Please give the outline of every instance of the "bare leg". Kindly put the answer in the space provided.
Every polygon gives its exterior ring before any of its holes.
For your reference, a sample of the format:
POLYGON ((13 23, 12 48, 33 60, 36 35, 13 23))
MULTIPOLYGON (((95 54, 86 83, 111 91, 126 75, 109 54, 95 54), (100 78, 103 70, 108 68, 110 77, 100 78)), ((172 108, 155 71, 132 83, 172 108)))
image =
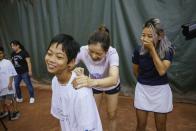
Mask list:
POLYGON ((119 93, 115 93, 117 94, 106 94, 107 106, 107 110, 109 121, 109 131, 116 131, 116 119, 117 113, 118 99, 119 93))
POLYGON ((13 112, 12 103, 13 105, 12 100, 10 100, 6 99, 5 102, 6 107, 9 112, 13 112))
POLYGON ((96 103, 97 107, 100 113, 101 103, 103 97, 103 93, 99 93, 101 94, 94 94, 94 96, 96 103))
POLYGON ((146 126, 147 122, 148 113, 149 112, 138 109, 136 109, 137 122, 137 126, 136 131, 145 131, 146 130, 146 126))
POLYGON ((157 131, 166 131, 166 127, 167 113, 154 113, 155 118, 155 122, 157 131))
POLYGON ((17 103, 14 97, 12 100, 13 104, 13 108, 15 112, 19 111, 18 108, 17 103))
POLYGON ((0 100, 0 112, 4 112, 5 110, 5 100, 0 100))

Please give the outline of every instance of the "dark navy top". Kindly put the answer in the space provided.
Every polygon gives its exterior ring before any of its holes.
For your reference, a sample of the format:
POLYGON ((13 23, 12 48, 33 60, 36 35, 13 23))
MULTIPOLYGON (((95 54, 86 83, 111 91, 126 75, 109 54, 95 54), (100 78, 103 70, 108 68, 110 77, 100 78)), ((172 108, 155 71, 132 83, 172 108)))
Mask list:
MULTIPOLYGON (((162 76, 160 76, 153 62, 153 60, 149 53, 143 54, 145 55, 140 55, 140 47, 139 47, 137 48, 136 48, 132 57, 132 61, 133 63, 138 65, 139 67, 139 72, 138 77, 137 79, 139 83, 146 85, 154 86, 157 85, 163 85, 168 83, 167 73, 162 76)), ((172 48, 168 51, 169 52, 165 54, 165 58, 162 60, 167 60, 172 61, 174 53, 174 52, 172 48)))

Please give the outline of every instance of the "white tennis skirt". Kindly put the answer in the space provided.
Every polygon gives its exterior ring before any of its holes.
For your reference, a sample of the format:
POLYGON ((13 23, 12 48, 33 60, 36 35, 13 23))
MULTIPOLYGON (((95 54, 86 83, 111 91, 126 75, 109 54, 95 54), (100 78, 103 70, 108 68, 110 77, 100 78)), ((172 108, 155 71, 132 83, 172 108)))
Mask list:
POLYGON ((135 92, 134 106, 135 108, 147 111, 155 112, 160 113, 167 113, 172 111, 173 107, 173 103, 172 94, 169 84, 154 86, 144 85, 138 82, 137 81, 135 92))

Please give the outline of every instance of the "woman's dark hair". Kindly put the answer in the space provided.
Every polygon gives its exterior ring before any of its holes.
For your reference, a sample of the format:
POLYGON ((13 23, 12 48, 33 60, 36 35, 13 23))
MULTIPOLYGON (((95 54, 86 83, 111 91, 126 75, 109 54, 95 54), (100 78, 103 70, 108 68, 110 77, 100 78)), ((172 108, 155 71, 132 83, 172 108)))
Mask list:
POLYGON ((0 46, 0 51, 4 52, 4 48, 0 46))
POLYGON ((55 38, 54 36, 50 42, 50 44, 47 50, 51 47, 50 46, 57 43, 57 47, 58 45, 62 45, 62 51, 66 53, 68 59, 68 63, 77 57, 77 55, 80 50, 80 46, 78 42, 76 42, 72 36, 65 34, 59 34, 55 36, 55 38))
POLYGON ((103 26, 101 26, 96 30, 98 31, 96 31, 91 35, 90 36, 88 41, 88 45, 95 44, 99 43, 98 42, 100 43, 102 48, 103 48, 105 52, 107 52, 110 46, 110 43, 111 39, 110 41, 109 31, 106 27, 102 25, 103 26))
POLYGON ((155 30, 158 35, 161 35, 161 33, 164 33, 164 30, 162 25, 159 19, 157 18, 151 18, 145 22, 144 27, 144 28, 147 27, 153 26, 155 30))
POLYGON ((100 31, 107 32, 109 35, 109 29, 104 25, 102 25, 98 27, 98 31, 100 31))
POLYGON ((11 44, 15 45, 18 45, 20 49, 25 51, 25 49, 23 45, 17 40, 14 40, 10 42, 10 46, 11 44))

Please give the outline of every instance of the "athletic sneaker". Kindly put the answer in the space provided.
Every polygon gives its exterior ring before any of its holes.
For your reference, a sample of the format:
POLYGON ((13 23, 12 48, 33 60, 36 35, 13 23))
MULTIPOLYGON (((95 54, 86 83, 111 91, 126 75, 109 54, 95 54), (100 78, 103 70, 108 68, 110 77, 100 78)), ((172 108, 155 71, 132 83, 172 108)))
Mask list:
POLYGON ((19 119, 20 115, 20 112, 18 111, 16 112, 10 113, 11 117, 10 115, 10 120, 13 120, 11 121, 19 119))
POLYGON ((8 116, 8 112, 0 112, 0 118, 4 118, 4 117, 8 116))
POLYGON ((19 103, 23 102, 23 98, 16 98, 16 101, 19 103))
POLYGON ((35 102, 35 98, 31 97, 29 103, 31 104, 35 102))

